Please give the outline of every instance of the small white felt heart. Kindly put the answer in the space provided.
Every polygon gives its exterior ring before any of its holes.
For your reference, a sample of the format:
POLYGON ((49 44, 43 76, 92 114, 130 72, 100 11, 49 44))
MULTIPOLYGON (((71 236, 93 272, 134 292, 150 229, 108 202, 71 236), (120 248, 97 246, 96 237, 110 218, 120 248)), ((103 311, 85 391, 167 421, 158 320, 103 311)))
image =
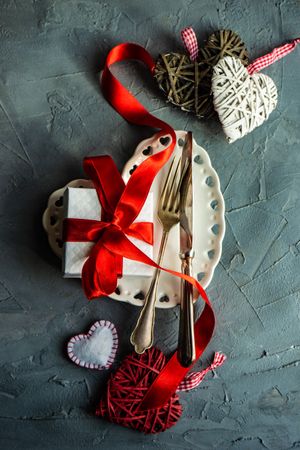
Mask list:
POLYGON ((67 348, 68 356, 73 362, 82 367, 100 370, 109 368, 112 364, 115 358, 118 345, 118 338, 116 328, 110 321, 101 320, 94 323, 87 334, 80 334, 72 337, 68 344, 67 348))
POLYGON ((272 79, 265 75, 257 73, 250 76, 248 72, 239 59, 228 56, 220 60, 213 69, 212 88, 214 107, 217 112, 225 134, 229 142, 231 143, 247 134, 267 120, 271 112, 275 109, 277 102, 277 89, 272 79))

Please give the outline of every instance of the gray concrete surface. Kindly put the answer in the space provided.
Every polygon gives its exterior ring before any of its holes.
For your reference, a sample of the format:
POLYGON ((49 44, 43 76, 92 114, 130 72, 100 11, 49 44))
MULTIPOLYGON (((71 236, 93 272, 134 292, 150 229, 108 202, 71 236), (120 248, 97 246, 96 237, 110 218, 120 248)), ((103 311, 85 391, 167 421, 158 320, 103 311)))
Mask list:
MULTIPOLYGON (((193 25, 200 41, 211 32, 226 27, 239 32, 247 45, 252 59, 290 38, 300 35, 300 4, 298 0, 158 1, 111 0, 106 2, 89 0, 1 0, 0 33, 1 218, 0 340, 0 446, 1 450, 68 449, 197 449, 282 450, 300 448, 300 339, 299 335, 300 167, 300 48, 264 72, 273 78, 279 90, 279 104, 269 121, 250 135, 230 146, 226 144, 218 121, 202 122, 164 103, 162 96, 145 70, 131 66, 115 68, 122 79, 148 108, 178 129, 192 129, 198 142, 206 148, 220 177, 226 203, 227 228, 222 258, 208 291, 217 313, 218 329, 202 363, 206 365, 215 350, 223 350, 228 356, 228 361, 216 376, 209 376, 197 391, 180 395, 184 410, 182 419, 175 427, 160 436, 146 436, 108 423, 93 416, 93 412, 108 377, 108 372, 94 372, 75 367, 66 357, 65 346, 69 337, 87 328, 95 320, 101 318, 112 320, 119 329, 120 345, 116 366, 130 349, 129 332, 137 317, 138 308, 106 299, 87 303, 78 281, 62 279, 58 260, 52 254, 41 226, 41 216, 50 193, 70 180, 82 176, 81 160, 85 155, 110 153, 121 168, 142 138, 151 135, 152 131, 129 125, 106 103, 99 89, 97 76, 108 50, 116 43, 129 40, 142 44, 155 56, 161 51, 181 49, 179 34, 181 27, 193 25)), ((158 346, 169 352, 176 346, 177 310, 158 311, 156 333, 158 346)))

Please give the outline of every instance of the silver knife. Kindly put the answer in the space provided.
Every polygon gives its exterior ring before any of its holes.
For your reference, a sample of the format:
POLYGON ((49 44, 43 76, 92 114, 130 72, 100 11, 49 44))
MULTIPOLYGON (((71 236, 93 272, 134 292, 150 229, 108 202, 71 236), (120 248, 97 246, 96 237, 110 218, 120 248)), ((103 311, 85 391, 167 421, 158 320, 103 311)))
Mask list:
MULTIPOLYGON (((180 192, 180 258, 182 262, 181 270, 183 274, 192 275, 192 260, 194 256, 193 243, 193 195, 192 172, 192 148, 193 144, 192 137, 192 133, 188 132, 186 136, 185 143, 182 151, 181 170, 185 173, 180 192)), ((194 330, 194 315, 193 288, 191 284, 184 280, 181 280, 181 294, 179 332, 177 357, 181 365, 188 368, 196 358, 194 330)))

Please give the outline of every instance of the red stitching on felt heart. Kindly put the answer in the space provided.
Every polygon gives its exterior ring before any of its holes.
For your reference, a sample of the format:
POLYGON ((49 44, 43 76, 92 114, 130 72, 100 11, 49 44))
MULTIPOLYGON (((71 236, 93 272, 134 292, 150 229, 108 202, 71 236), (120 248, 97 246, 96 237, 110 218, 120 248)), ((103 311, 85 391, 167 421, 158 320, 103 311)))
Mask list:
POLYGON ((83 367, 100 370, 107 369, 111 366, 114 361, 118 346, 118 337, 117 332, 115 326, 110 322, 105 320, 101 320, 94 323, 91 327, 87 334, 80 334, 72 337, 68 343, 67 350, 68 355, 71 360, 76 364, 83 367), (105 365, 101 365, 96 363, 88 362, 79 359, 76 355, 74 351, 74 344, 79 341, 84 340, 90 340, 93 336, 95 332, 99 328, 106 328, 111 330, 112 336, 113 341, 110 354, 105 365))

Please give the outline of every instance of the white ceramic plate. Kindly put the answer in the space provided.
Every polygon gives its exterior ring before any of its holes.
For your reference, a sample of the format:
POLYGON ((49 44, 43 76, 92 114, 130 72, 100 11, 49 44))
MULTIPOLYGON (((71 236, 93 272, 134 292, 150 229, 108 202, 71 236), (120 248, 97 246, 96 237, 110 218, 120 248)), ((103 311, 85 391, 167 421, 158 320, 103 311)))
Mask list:
MULTIPOLYGON (((220 189, 219 177, 212 167, 207 152, 193 140, 193 232, 195 255, 193 262, 193 274, 201 283, 204 288, 208 286, 213 276, 214 270, 220 259, 223 239, 225 230, 224 209, 224 201, 220 189)), ((66 187, 56 191, 50 196, 47 209, 43 217, 43 224, 48 235, 50 246, 59 257, 62 253, 61 240, 62 205, 60 200, 66 187)), ((138 277, 124 276, 119 280, 118 289, 110 297, 114 299, 131 303, 142 307, 144 297, 149 287, 151 281, 151 277, 138 277)), ((154 136, 141 142, 138 146, 134 154, 126 164, 122 174, 124 181, 127 182, 133 170, 150 155, 165 149, 170 140, 169 135, 159 139, 156 133, 154 136)), ((180 302, 180 279, 163 272, 161 272, 156 306, 162 308, 171 308, 180 302)), ((162 265, 180 272, 179 245, 179 224, 171 230, 162 265)), ((170 163, 170 162, 160 171, 153 183, 151 190, 154 194, 154 207, 156 212, 159 197, 170 163)), ((156 260, 162 233, 162 228, 156 214, 154 214, 154 260, 156 260)), ((177 143, 173 154, 180 156, 186 133, 186 131, 176 131, 177 143)), ((86 180, 75 180, 67 185, 90 187, 90 182, 86 180)))

